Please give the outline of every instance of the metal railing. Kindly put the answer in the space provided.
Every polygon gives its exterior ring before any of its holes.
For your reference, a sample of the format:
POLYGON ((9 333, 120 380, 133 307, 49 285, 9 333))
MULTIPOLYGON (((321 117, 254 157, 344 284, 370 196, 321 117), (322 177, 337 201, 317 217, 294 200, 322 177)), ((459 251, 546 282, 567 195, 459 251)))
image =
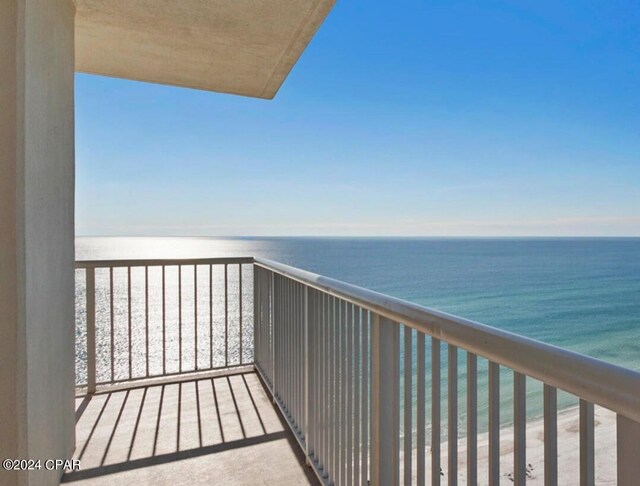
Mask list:
POLYGON ((525 484, 529 472, 527 458, 527 377, 541 381, 544 388, 544 485, 558 485, 557 389, 579 397, 579 484, 594 485, 594 403, 617 413, 617 485, 636 485, 640 476, 640 374, 593 358, 281 264, 258 258, 254 259, 256 367, 262 375, 321 481, 326 484, 424 485, 429 475, 431 485, 465 483, 472 486, 487 481, 478 477, 478 359, 488 360, 488 484, 500 485, 501 405, 500 371, 509 368, 513 374, 513 473, 509 479, 517 485, 525 484), (447 406, 446 451, 442 450, 441 417, 443 345, 446 349, 447 406), (466 355, 465 411, 459 407, 459 354, 466 355), (431 381, 430 450, 426 449, 427 381, 431 381), (459 439, 464 434, 466 445, 466 471, 458 471, 459 439), (466 432, 457 430, 461 411, 466 413, 466 432), (431 380, 427 380, 426 353, 429 348, 431 380))
POLYGON ((251 309, 252 272, 246 267, 253 262, 253 258, 217 258, 213 259, 76 261, 77 343, 77 386, 86 386, 89 392, 94 392, 97 386, 148 378, 201 371, 206 371, 253 364, 252 347, 253 314, 245 309, 251 309))
POLYGON ((527 381, 536 380, 543 385, 544 485, 559 485, 558 456, 558 390, 570 393, 579 399, 579 484, 595 485, 594 404, 616 412, 617 484, 628 486, 638 484, 640 460, 640 374, 593 358, 298 269, 259 258, 77 262, 78 354, 79 369, 85 369, 86 379, 78 381, 92 392, 98 385, 143 378, 245 365, 255 366, 321 482, 328 485, 467 484, 499 484, 506 479, 501 467, 501 435, 505 410, 501 400, 506 375, 513 383, 509 404, 513 437, 513 484, 522 485, 527 481, 527 381), (479 478, 478 390, 487 392, 487 475, 479 478), (477 379, 481 366, 488 377, 485 391, 477 379), (460 416, 465 415, 465 430, 459 430, 460 416), (465 467, 459 469, 462 443, 465 467))

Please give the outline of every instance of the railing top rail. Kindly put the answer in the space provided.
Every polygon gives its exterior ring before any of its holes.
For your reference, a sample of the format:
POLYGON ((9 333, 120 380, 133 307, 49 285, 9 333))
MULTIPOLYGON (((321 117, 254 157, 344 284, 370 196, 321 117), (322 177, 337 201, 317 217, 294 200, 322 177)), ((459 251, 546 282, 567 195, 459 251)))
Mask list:
POLYGON ((436 338, 461 348, 594 403, 605 407, 640 423, 640 373, 562 348, 435 310, 330 278, 261 258, 254 258, 255 264, 329 294, 350 302, 396 322, 402 323, 436 338))
POLYGON ((75 269, 98 268, 134 267, 157 266, 197 265, 207 265, 212 264, 216 265, 225 264, 250 264, 254 261, 253 257, 224 257, 222 258, 207 258, 185 259, 139 259, 117 260, 81 260, 75 262, 75 269))

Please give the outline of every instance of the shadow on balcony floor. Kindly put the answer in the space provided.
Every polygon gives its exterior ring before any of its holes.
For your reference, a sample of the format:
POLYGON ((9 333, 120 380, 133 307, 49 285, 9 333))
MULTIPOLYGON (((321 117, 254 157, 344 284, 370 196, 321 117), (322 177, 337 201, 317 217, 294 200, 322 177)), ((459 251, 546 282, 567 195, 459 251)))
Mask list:
POLYGON ((76 450, 73 458, 81 460, 81 470, 65 474, 63 482, 82 485, 121 484, 162 484, 287 485, 319 484, 311 470, 304 466, 304 457, 290 431, 274 408, 255 372, 142 387, 103 393, 76 399, 76 450))

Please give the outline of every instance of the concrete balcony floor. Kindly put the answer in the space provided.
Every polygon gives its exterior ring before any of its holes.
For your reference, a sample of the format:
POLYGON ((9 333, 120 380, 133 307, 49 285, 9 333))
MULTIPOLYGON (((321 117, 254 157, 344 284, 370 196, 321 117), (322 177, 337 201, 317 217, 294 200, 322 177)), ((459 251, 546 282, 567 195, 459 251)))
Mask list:
POLYGON ((63 481, 81 486, 108 485, 175 485, 179 484, 202 485, 294 485, 319 484, 312 471, 304 465, 304 457, 288 427, 274 407, 256 374, 250 372, 231 375, 100 392, 91 397, 78 397, 76 405, 76 450, 73 458, 81 460, 81 470, 65 474, 63 481))

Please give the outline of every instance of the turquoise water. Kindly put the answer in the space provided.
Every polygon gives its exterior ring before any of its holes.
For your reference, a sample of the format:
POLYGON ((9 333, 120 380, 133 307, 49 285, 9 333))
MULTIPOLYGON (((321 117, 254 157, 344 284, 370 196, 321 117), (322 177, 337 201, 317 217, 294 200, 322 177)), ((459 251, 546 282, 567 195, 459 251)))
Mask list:
MULTIPOLYGON (((524 335, 640 371, 640 238, 538 238, 534 239, 354 238, 77 238, 77 259, 244 256, 252 255, 265 257, 524 335)), ((540 387, 532 382, 528 385, 529 415, 539 415, 542 404, 540 387)), ((479 382, 480 392, 479 403, 481 415, 486 411, 486 371, 481 360, 479 382)), ((510 416, 508 404, 511 396, 511 375, 506 369, 503 374, 505 409, 504 420, 508 422, 510 416)), ((567 407, 576 402, 571 397, 560 396, 560 407, 567 407)), ((461 382, 464 378, 464 355, 460 353, 461 382)))

